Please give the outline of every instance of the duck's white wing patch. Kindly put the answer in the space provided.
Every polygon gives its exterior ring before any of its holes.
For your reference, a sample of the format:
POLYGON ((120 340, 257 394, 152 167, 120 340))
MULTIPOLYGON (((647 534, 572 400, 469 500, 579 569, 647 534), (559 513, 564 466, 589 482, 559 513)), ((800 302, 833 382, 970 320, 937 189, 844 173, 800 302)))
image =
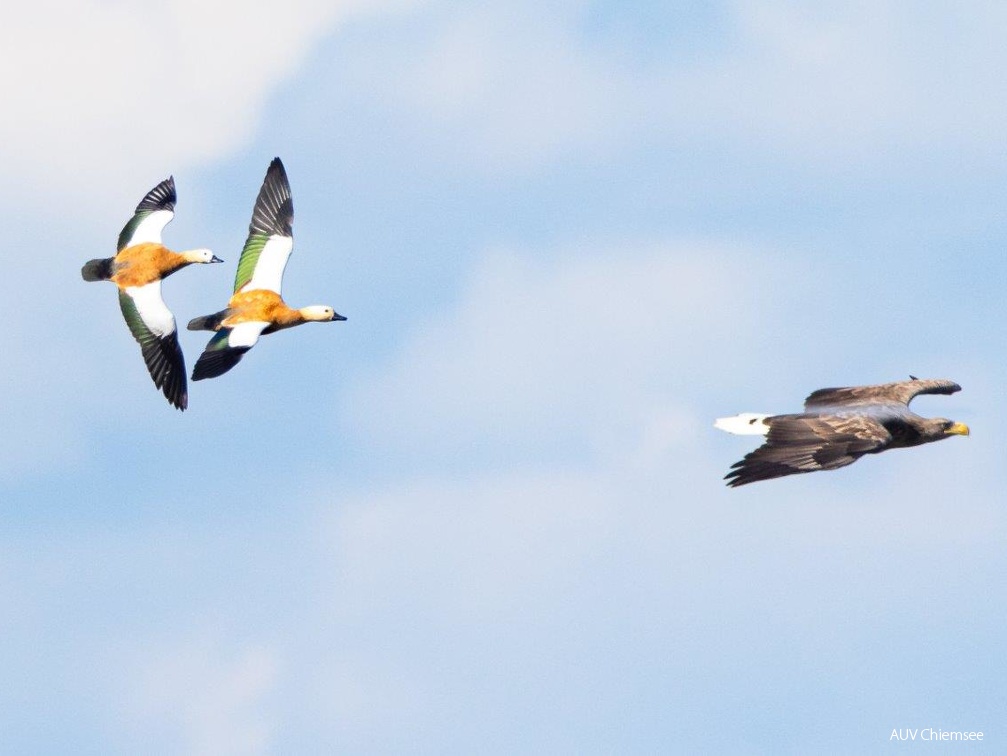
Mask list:
POLYGON ((282 275, 293 246, 292 231, 293 207, 289 183, 280 158, 275 158, 270 164, 256 200, 249 226, 249 233, 239 259, 233 291, 239 292, 255 289, 265 289, 281 293, 282 275))
POLYGON ((161 281, 159 280, 146 285, 137 287, 127 287, 124 292, 132 299, 137 312, 147 329, 157 337, 164 337, 176 331, 176 326, 174 317, 164 301, 161 292, 161 281))
POLYGON ((159 210, 151 212, 143 217, 140 217, 131 235, 126 241, 124 248, 142 243, 162 243, 162 234, 164 227, 174 218, 174 211, 159 210))
POLYGON ((228 346, 234 348, 250 348, 256 343, 263 330, 269 325, 269 323, 260 321, 251 321, 238 324, 231 329, 228 339, 228 346))
POLYGON ((282 279, 285 268, 293 247, 293 238, 288 236, 269 236, 258 255, 251 278, 240 290, 245 291, 256 289, 266 289, 281 294, 282 279))

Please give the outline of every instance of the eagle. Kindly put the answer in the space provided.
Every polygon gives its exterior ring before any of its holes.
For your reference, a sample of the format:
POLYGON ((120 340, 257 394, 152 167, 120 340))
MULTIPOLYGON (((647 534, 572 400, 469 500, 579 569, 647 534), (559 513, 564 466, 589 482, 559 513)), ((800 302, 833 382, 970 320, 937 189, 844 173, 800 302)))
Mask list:
POLYGON ((806 398, 803 413, 776 415, 749 413, 715 420, 715 427, 734 434, 766 436, 765 443, 733 465, 724 479, 732 487, 794 474, 837 469, 851 464, 864 455, 879 453, 889 449, 916 446, 957 435, 970 435, 968 425, 942 418, 925 418, 912 412, 907 405, 919 394, 952 394, 962 389, 956 382, 940 379, 921 379, 911 376, 912 380, 867 386, 818 389, 806 398))

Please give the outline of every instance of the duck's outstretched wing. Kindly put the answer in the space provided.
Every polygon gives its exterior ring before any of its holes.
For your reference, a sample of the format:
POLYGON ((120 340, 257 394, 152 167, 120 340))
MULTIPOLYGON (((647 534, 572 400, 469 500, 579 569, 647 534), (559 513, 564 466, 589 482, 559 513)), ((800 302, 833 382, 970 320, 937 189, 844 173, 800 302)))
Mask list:
POLYGON ((766 442, 734 465, 725 478, 732 487, 793 474, 834 469, 851 464, 864 454, 881 450, 891 442, 892 436, 879 421, 867 416, 801 415, 774 416, 770 421, 766 442))
POLYGON ((121 310, 132 335, 139 344, 149 373, 156 387, 160 389, 171 404, 180 410, 185 410, 187 406, 187 385, 184 358, 178 340, 174 317, 161 297, 160 280, 146 285, 119 290, 119 301, 121 310))
POLYGON ((235 366, 246 352, 256 343, 262 332, 269 324, 261 321, 239 323, 232 328, 222 328, 211 338, 195 365, 192 377, 194 381, 217 377, 225 373, 235 366))
POLYGON ((163 229, 174 217, 174 207, 177 200, 173 177, 170 176, 149 191, 137 206, 134 215, 122 230, 118 238, 117 251, 143 242, 161 243, 161 236, 163 229))
POLYGON ((289 182, 283 165, 279 158, 274 158, 268 169, 254 206, 249 232, 238 263, 234 287, 234 293, 244 290, 267 289, 281 294, 282 276, 293 245, 292 235, 293 207, 289 182))

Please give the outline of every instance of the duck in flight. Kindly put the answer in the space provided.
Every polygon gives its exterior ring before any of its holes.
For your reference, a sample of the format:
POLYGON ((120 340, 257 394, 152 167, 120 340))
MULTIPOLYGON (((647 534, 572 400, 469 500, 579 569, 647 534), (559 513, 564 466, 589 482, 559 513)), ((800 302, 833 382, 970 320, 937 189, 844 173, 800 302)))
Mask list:
POLYGON ((911 380, 870 386, 819 389, 807 397, 803 413, 770 416, 752 413, 717 419, 715 427, 737 435, 765 435, 766 442, 734 465, 724 479, 733 487, 788 475, 840 468, 851 464, 862 456, 892 449, 916 446, 958 435, 969 435, 969 428, 965 424, 941 418, 924 418, 910 411, 908 405, 913 398, 921 394, 951 394, 960 390, 960 385, 948 380, 922 380, 911 376, 911 380))
POLYGON ((193 263, 222 263, 209 249, 197 249, 180 252, 171 251, 162 244, 161 233, 174 216, 174 206, 177 200, 173 177, 169 177, 151 190, 136 207, 134 215, 119 234, 116 256, 109 258, 93 259, 84 264, 81 271, 84 281, 111 281, 117 285, 120 307, 131 333, 140 346, 147 368, 156 387, 160 389, 169 402, 179 410, 187 408, 187 387, 184 360, 178 341, 175 319, 162 298, 161 280, 193 263))
POLYGON ((254 206, 248 236, 239 259, 232 297, 224 310, 192 319, 188 325, 188 330, 207 330, 216 332, 197 361, 192 376, 194 381, 217 377, 232 369, 261 336, 308 322, 345 321, 345 317, 336 313, 331 306, 317 305, 295 309, 288 306, 281 297, 282 276, 293 246, 292 231, 293 207, 289 182, 281 159, 274 158, 268 169, 254 206))

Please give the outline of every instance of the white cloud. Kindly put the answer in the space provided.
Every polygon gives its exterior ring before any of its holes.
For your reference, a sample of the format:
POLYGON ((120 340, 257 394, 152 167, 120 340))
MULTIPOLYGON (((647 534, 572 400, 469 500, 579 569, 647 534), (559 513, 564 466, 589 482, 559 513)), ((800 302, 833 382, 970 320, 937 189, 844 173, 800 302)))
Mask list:
POLYGON ((588 3, 466 3, 447 11, 435 5, 429 12, 436 22, 417 17, 394 51, 370 51, 370 64, 359 81, 361 95, 406 114, 409 129, 421 129, 425 139, 455 159, 460 153, 473 168, 497 173, 528 172, 566 157, 588 154, 596 161, 611 153, 659 146, 692 149, 715 142, 717 152, 768 153, 788 162, 810 162, 848 169, 863 161, 933 153, 934 148, 999 159, 999 135, 1007 125, 1007 106, 995 95, 1007 56, 993 31, 1002 26, 1004 11, 996 2, 971 5, 968 15, 899 2, 807 4, 740 0, 726 3, 718 25, 697 32, 685 51, 678 48, 679 40, 644 35, 637 42, 657 51, 641 57, 626 39, 584 33, 588 3))
POLYGON ((249 754, 270 752, 270 742, 276 722, 269 712, 267 702, 275 686, 279 667, 275 654, 268 648, 253 645, 233 648, 208 635, 186 642, 168 641, 136 651, 120 672, 129 687, 117 701, 130 724, 127 730, 142 733, 139 742, 150 742, 149 735, 156 733, 176 750, 197 754, 249 754))
POLYGON ((399 601, 403 591, 428 607, 435 606, 465 615, 469 621, 484 621, 539 601, 549 601, 555 592, 576 579, 608 538, 616 522, 619 493, 594 476, 553 473, 538 475, 489 476, 468 480, 412 480, 406 485, 356 497, 335 509, 326 532, 332 540, 329 547, 338 564, 337 573, 352 587, 357 603, 350 610, 381 611, 374 603, 384 596, 399 601))
POLYGON ((813 6, 784 2, 761 3, 743 0, 732 5, 735 41, 718 57, 666 71, 662 89, 672 102, 689 103, 686 109, 675 108, 687 128, 695 134, 719 133, 737 138, 750 145, 763 144, 815 158, 848 159, 928 150, 938 146, 988 154, 995 150, 993 124, 1007 124, 1007 108, 997 99, 988 97, 990 70, 1007 61, 1001 46, 988 33, 1004 21, 1004 8, 995 2, 973 6, 965 16, 952 10, 920 13, 915 5, 897 2, 820 4, 813 6))
POLYGON ((532 165, 562 153, 603 148, 616 124, 622 93, 622 75, 578 45, 569 24, 548 9, 512 5, 490 5, 458 15, 438 30, 415 61, 396 71, 388 84, 397 89, 411 111, 425 113, 452 144, 471 152, 471 158, 487 160, 495 167, 532 165))
POLYGON ((7 11, 0 33, 0 67, 6 117, 0 120, 0 153, 7 167, 2 182, 17 181, 22 192, 40 182, 58 194, 60 182, 82 202, 81 186, 129 184, 227 154, 247 142, 257 127, 263 106, 277 87, 294 73, 321 38, 350 15, 404 4, 395 0, 354 0, 339 2, 292 0, 281 8, 222 0, 174 0, 154 6, 93 0, 63 0, 59 2, 21 3, 7 11))
MULTIPOLYGON (((453 456, 483 449, 495 455, 533 457, 567 447, 575 456, 588 447, 613 452, 657 416, 676 418, 686 428, 695 427, 693 399, 744 359, 739 342, 754 350, 760 344, 759 325, 774 318, 775 306, 765 296, 753 262, 741 262, 741 253, 724 246, 700 242, 691 244, 617 244, 558 255, 496 251, 482 257, 455 309, 410 336, 395 363, 376 375, 364 376, 346 396, 343 409, 363 436, 411 453, 453 456)), ((655 429, 651 443, 659 443, 664 430, 655 429)))
POLYGON ((390 108, 406 115, 410 129, 418 127, 437 147, 491 172, 529 171, 558 157, 586 150, 603 152, 611 142, 611 137, 625 125, 622 113, 626 85, 625 72, 579 45, 568 7, 562 4, 478 3, 447 9, 432 5, 429 17, 413 17, 408 32, 395 37, 395 49, 363 50, 359 54, 368 60, 357 80, 358 94, 373 101, 380 108, 390 108))

